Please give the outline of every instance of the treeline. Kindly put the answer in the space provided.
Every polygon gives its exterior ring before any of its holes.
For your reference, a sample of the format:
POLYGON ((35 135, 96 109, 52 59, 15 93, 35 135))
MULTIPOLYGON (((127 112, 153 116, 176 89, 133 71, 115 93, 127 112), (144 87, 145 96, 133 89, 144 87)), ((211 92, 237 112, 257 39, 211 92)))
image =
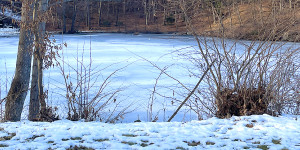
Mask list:
MULTIPOLYGON (((47 27, 48 31, 58 31, 66 33, 75 33, 79 31, 86 31, 90 30, 94 31, 115 32, 135 32, 158 33, 179 33, 184 34, 189 33, 186 28, 186 19, 180 4, 184 2, 187 6, 187 12, 196 26, 196 28, 200 35, 213 36, 219 36, 221 30, 224 30, 225 37, 232 38, 236 38, 256 40, 263 37, 267 37, 269 32, 276 32, 280 39, 291 41, 299 41, 299 36, 300 26, 299 22, 300 16, 300 0, 184 0, 94 0, 49 0, 48 5, 47 27), (276 26, 277 31, 270 31, 274 26, 276 26)), ((21 2, 14 0, 1 0, 1 8, 3 13, 9 7, 16 15, 20 10, 21 2)))
POLYGON ((96 1, 86 0, 75 0, 62 3, 61 7, 57 7, 52 10, 54 20, 56 20, 47 26, 51 29, 64 32, 73 33, 78 31, 87 30, 102 30, 115 32, 119 31, 120 32, 173 32, 180 31, 177 29, 169 29, 175 27, 176 25, 177 18, 176 14, 169 5, 172 1, 160 0, 100 0, 96 1))

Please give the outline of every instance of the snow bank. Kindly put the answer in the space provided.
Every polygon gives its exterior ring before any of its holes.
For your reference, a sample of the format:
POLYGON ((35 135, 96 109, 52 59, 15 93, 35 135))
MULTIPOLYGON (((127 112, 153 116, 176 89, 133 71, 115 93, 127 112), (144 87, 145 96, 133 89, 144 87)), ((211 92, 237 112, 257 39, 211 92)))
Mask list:
POLYGON ((64 149, 77 146, 83 148, 83 147, 95 149, 256 149, 266 147, 270 149, 280 149, 287 148, 291 150, 296 149, 300 149, 300 116, 288 116, 274 117, 266 115, 256 115, 244 117, 233 117, 229 119, 221 119, 213 118, 201 121, 193 121, 184 123, 180 122, 174 122, 170 123, 164 122, 157 123, 149 122, 132 123, 108 124, 97 122, 82 122, 84 121, 73 122, 66 120, 57 121, 52 123, 23 121, 14 123, 8 122, 0 124, 0 146, 9 149, 64 149))

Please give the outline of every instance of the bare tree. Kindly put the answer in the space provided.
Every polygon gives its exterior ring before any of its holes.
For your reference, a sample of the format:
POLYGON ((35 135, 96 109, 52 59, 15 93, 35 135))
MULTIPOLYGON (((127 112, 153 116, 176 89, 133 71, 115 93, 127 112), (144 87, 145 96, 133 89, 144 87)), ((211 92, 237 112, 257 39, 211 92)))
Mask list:
POLYGON ((66 33, 67 29, 66 28, 66 5, 67 5, 65 1, 63 1, 62 4, 62 25, 63 27, 62 32, 65 33, 66 33))
POLYGON ((70 32, 73 33, 77 32, 75 30, 75 25, 77 13, 77 2, 78 4, 77 0, 74 0, 73 3, 73 11, 72 20, 70 32))
POLYGON ((35 36, 34 45, 35 49, 33 54, 32 79, 31 84, 30 97, 29 114, 28 119, 31 120, 37 119, 40 111, 40 103, 41 105, 41 112, 45 112, 46 106, 43 89, 43 59, 45 51, 44 39, 45 35, 45 20, 43 20, 47 7, 47 0, 35 0, 35 7, 33 12, 34 32, 34 38, 35 36))
POLYGON ((28 89, 29 85, 30 77, 30 73, 32 53, 32 41, 33 41, 31 28, 30 27, 32 20, 32 10, 30 6, 30 1, 28 0, 24 0, 22 6, 22 11, 21 26, 19 38, 18 54, 17 57, 15 75, 8 93, 5 108, 5 120, 10 121, 19 121, 21 118, 21 114, 28 89))

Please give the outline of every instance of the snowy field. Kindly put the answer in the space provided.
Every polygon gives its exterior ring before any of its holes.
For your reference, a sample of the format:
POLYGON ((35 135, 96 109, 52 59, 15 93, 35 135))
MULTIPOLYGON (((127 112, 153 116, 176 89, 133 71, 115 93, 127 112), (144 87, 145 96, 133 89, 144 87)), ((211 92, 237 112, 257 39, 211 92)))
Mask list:
POLYGON ((81 121, 73 122, 66 120, 62 120, 51 123, 22 121, 15 123, 8 122, 0 124, 0 149, 55 149, 66 149, 70 148, 77 149, 146 149, 210 149, 233 150, 246 149, 295 150, 300 149, 300 116, 288 116, 274 117, 266 115, 255 116, 235 117, 224 119, 211 118, 207 120, 186 122, 174 122, 170 123, 162 122, 158 123, 144 122, 128 123, 108 124, 97 122, 85 122, 81 121))

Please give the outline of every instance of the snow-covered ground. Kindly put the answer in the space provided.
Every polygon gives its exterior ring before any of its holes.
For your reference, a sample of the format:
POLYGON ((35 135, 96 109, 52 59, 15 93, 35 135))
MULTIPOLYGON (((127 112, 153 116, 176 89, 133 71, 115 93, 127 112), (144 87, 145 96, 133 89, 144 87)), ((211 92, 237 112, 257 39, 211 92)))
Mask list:
POLYGON ((227 119, 223 119, 211 118, 207 120, 186 122, 173 122, 169 123, 165 122, 156 123, 150 122, 123 123, 117 124, 108 124, 97 122, 85 122, 81 121, 73 122, 66 120, 62 120, 50 123, 40 122, 35 122, 23 121, 14 123, 8 122, 0 124, 0 149, 58 149, 76 148, 105 149, 223 149, 227 150, 240 149, 265 149, 277 150, 284 149, 295 150, 300 149, 300 116, 286 116, 274 117, 266 115, 256 115, 244 117, 234 117, 227 119))

